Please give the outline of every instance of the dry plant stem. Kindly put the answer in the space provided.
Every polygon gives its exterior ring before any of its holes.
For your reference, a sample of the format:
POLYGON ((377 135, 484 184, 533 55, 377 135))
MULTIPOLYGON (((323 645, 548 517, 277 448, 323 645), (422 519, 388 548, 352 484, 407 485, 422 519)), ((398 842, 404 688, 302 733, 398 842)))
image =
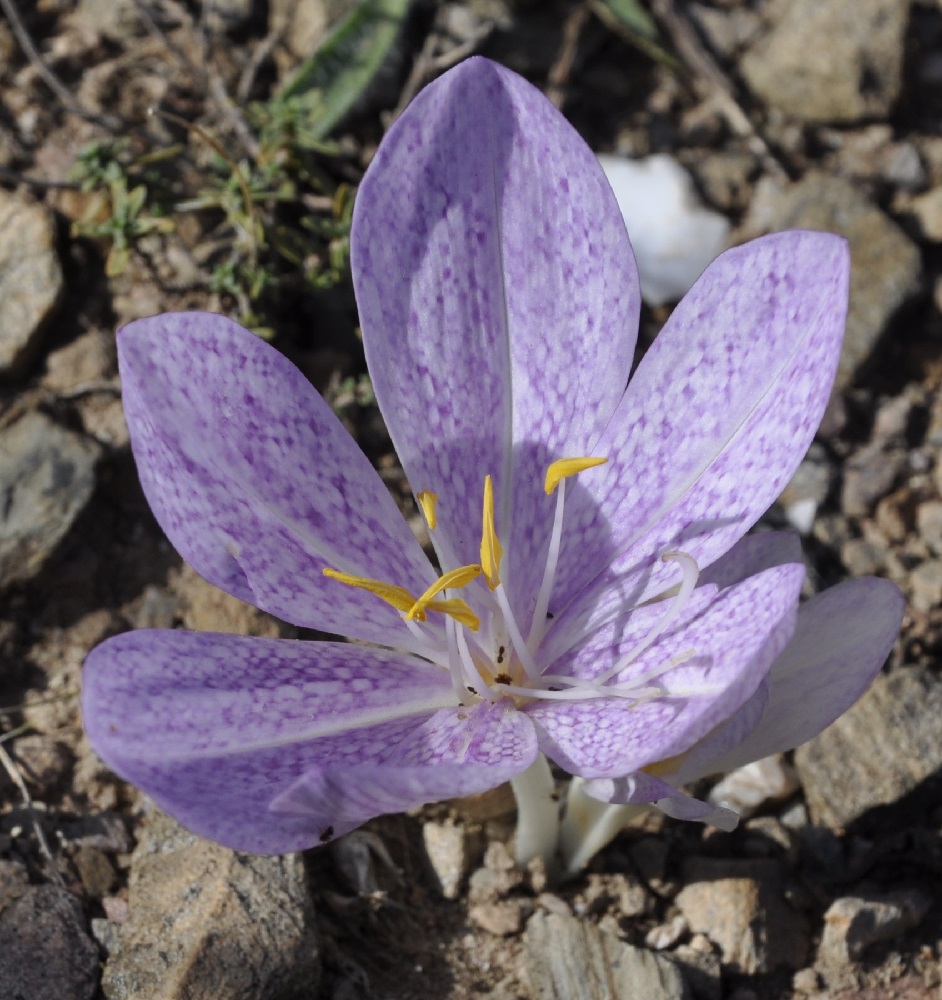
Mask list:
POLYGON ((20 16, 14 0, 0 0, 0 7, 9 23, 16 39, 27 57, 34 66, 46 84, 68 111, 113 131, 121 127, 117 120, 90 111, 82 105, 52 71, 36 47, 20 16))
POLYGON ((19 791, 23 805, 29 814, 40 852, 48 863, 51 876, 59 885, 64 887, 65 883, 55 864, 55 860, 48 845, 37 816, 37 812, 25 783, 15 763, 0 742, 0 762, 19 791))
POLYGON ((472 54, 494 29, 494 22, 486 21, 464 42, 436 56, 433 53, 439 37, 433 33, 428 36, 401 93, 399 101, 391 115, 387 126, 398 117, 419 91, 432 77, 447 70, 472 54))
POLYGON ((589 15, 588 7, 580 6, 569 15, 564 23, 562 41, 559 52, 548 76, 547 96, 557 108, 562 108, 581 33, 589 15))
POLYGON ((767 169, 780 179, 787 179, 788 171, 772 150, 736 99, 733 83, 704 45, 675 0, 652 0, 652 10, 668 32, 677 51, 695 75, 695 81, 703 97, 712 100, 735 134, 747 140, 750 150, 762 159, 767 169))

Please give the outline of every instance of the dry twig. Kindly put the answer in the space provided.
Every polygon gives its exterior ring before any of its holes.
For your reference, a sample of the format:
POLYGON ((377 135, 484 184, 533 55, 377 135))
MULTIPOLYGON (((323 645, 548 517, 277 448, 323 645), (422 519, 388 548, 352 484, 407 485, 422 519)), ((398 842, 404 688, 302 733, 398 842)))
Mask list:
POLYGON ((120 129, 120 122, 108 116, 98 114, 86 108, 76 99, 72 93, 52 71, 36 47, 20 16, 14 0, 0 0, 0 8, 6 17, 21 48, 46 84, 63 105, 66 110, 112 131, 120 129))

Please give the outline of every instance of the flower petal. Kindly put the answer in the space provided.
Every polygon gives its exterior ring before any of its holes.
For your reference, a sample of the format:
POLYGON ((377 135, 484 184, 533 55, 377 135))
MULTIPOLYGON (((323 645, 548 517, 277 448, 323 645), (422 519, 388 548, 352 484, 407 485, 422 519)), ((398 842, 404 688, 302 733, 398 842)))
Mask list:
POLYGON ((271 347, 227 318, 205 313, 177 313, 140 320, 121 329, 118 342, 125 408, 142 486, 157 519, 181 555, 210 582, 293 623, 391 644, 393 634, 408 635, 398 613, 375 597, 322 576, 325 566, 406 586, 421 594, 435 575, 381 480, 322 398, 298 370, 271 347))
POLYGON ((771 669, 769 700, 761 719, 747 737, 721 756, 715 755, 695 770, 685 767, 683 781, 723 771, 727 771, 775 753, 790 750, 818 734, 855 703, 882 667, 899 633, 906 602, 898 588, 888 581, 872 577, 844 582, 817 595, 800 608, 794 635, 771 669))
POLYGON ((754 694, 792 633, 804 568, 788 564, 768 570, 720 593, 714 602, 688 625, 664 635, 614 679, 613 684, 626 682, 675 659, 679 663, 658 679, 668 695, 640 701, 618 697, 578 702, 534 702, 523 709, 536 723, 542 751, 571 773, 586 777, 618 777, 680 755, 739 710, 754 694))
POLYGON ((721 589, 725 589, 774 566, 792 563, 802 565, 803 559, 800 538, 796 532, 760 531, 740 538, 727 552, 701 572, 698 582, 701 586, 712 583, 721 589))
POLYGON ((847 303, 848 259, 846 242, 828 233, 788 232, 762 238, 721 255, 684 298, 639 366, 612 421, 593 451, 611 457, 608 474, 588 480, 569 511, 553 612, 569 599, 588 606, 622 574, 634 581, 639 601, 660 591, 670 572, 655 561, 666 550, 681 549, 706 567, 731 547, 767 508, 788 481, 812 439, 828 399, 839 355, 847 303))
POLYGON ((375 816, 403 811, 433 801, 480 793, 504 783, 527 768, 537 757, 536 735, 531 723, 506 700, 493 704, 481 703, 468 710, 443 710, 423 726, 422 740, 407 738, 384 763, 313 767, 273 800, 270 807, 274 814, 305 818, 318 829, 330 827, 332 836, 339 836, 375 816))
POLYGON ((494 476, 498 533, 513 556, 506 581, 510 596, 536 593, 555 506, 541 494, 547 465, 558 458, 588 453, 623 393, 632 360, 640 298, 636 268, 616 201, 593 154, 555 108, 522 78, 482 58, 463 63, 426 88, 390 129, 360 187, 351 232, 351 259, 367 358, 376 395, 412 488, 439 493, 437 544, 449 543, 447 555, 460 563, 477 563, 484 475, 494 476))
POLYGON ((92 745, 111 768, 152 796, 160 805, 194 831, 238 849, 271 854, 316 844, 324 829, 299 817, 268 812, 271 802, 310 769, 381 763, 410 747, 417 763, 421 752, 463 760, 478 732, 466 733, 467 748, 442 723, 430 730, 425 725, 455 701, 448 672, 405 654, 342 643, 308 643, 205 633, 141 630, 112 638, 88 654, 83 685, 83 719, 92 745))
POLYGON ((616 779, 593 779, 586 782, 584 791, 592 797, 614 805, 637 804, 652 804, 672 818, 688 821, 699 821, 726 831, 735 830, 740 817, 733 811, 723 807, 717 807, 687 795, 661 780, 643 772, 635 772, 627 776, 616 779))

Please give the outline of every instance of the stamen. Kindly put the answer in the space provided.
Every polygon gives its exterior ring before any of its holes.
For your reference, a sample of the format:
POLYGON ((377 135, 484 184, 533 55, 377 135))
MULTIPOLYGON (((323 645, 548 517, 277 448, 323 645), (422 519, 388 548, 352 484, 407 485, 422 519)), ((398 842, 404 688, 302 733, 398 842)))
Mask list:
POLYGON ((607 463, 608 458, 590 457, 574 457, 555 461, 547 469, 544 488, 547 495, 551 494, 562 480, 586 470, 607 463))
POLYGON ((477 632, 480 626, 480 620, 470 607, 467 602, 459 598, 455 598, 439 601, 432 601, 428 606, 428 610, 440 612, 464 626, 469 628, 473 631, 477 632))
MULTIPOLYGON (((415 598, 403 587, 368 578, 353 575, 340 572, 326 566, 323 570, 323 575, 352 587, 365 590, 377 596, 398 610, 404 612, 410 612, 416 604, 415 598)), ((417 618, 420 622, 425 620, 425 614, 421 612, 411 617, 417 618)))
POLYGON ((482 522, 482 536, 480 552, 481 558, 481 564, 488 587, 493 591, 499 586, 500 582, 499 574, 503 551, 496 532, 494 521, 494 505, 493 484, 491 476, 487 475, 485 479, 482 522))
POLYGON ((416 500, 423 515, 430 531, 434 531, 437 527, 436 505, 438 500, 438 495, 431 491, 427 490, 422 490, 416 494, 416 500))
POLYGON ((446 618, 446 635, 448 651, 448 668, 452 680, 454 693, 459 704, 463 703, 467 693, 467 689, 461 669, 461 664, 457 646, 457 625, 453 619, 446 618))
MULTIPOLYGON (((445 601, 438 602, 434 601, 435 596, 447 589, 458 589, 465 586, 481 574, 483 568, 479 565, 470 565, 457 568, 444 574, 433 584, 407 609, 407 618, 411 620, 424 617, 425 610, 429 608, 451 614, 443 606, 450 603, 445 601)), ((461 601, 461 605, 470 610, 465 602, 461 601)), ((479 621, 475 618, 476 623, 475 628, 479 625, 479 621)))
MULTIPOLYGON (((545 633, 548 622, 547 611, 554 584, 560 550, 563 521, 565 493, 565 484, 562 484, 557 493, 556 507, 543 577, 539 589, 535 608, 527 641, 527 646, 531 653, 535 652, 545 633)), ((549 482, 549 472, 547 472, 547 482, 549 482)))
POLYGON ((593 683, 602 684, 618 674, 643 652, 678 618, 696 586, 699 574, 699 567, 693 558, 683 552, 668 552, 661 557, 663 561, 675 561, 679 563, 683 574, 680 586, 667 611, 657 622, 644 638, 610 668, 599 676, 593 679, 593 683))
POLYGON ((527 646, 531 653, 535 652, 545 633, 548 621, 547 612, 555 580, 561 543, 565 495, 564 480, 585 470, 605 464, 609 459, 597 457, 576 457, 558 460, 550 465, 547 470, 544 488, 547 495, 559 488, 544 572, 540 587, 527 641, 527 646))

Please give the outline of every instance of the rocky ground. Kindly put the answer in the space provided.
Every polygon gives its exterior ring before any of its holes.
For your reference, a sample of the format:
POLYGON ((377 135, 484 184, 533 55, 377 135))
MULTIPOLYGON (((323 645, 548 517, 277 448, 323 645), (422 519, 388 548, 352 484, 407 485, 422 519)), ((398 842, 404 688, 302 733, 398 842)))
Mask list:
MULTIPOLYGON (((360 98, 310 140, 264 140, 248 109, 277 91, 350 5, 322 0, 223 0, 185 5, 174 0, 3 0, 0 39, 0 998, 31 1000, 284 998, 637 998, 911 1000, 940 996, 942 941, 942 403, 942 11, 935 0, 652 0, 661 50, 642 55, 612 13, 618 3, 491 0, 414 3, 360 98), (853 255, 850 323, 838 386, 815 445, 767 521, 802 531, 812 590, 856 574, 885 574, 906 591, 910 610, 888 667, 854 711, 794 755, 736 774, 715 792, 750 816, 734 834, 651 818, 625 833, 574 882, 554 887, 537 865, 521 872, 511 865, 512 798, 507 791, 377 821, 325 850, 270 860, 237 855, 185 833, 99 764, 83 736, 77 703, 84 654, 108 634, 151 625, 290 636, 298 632, 212 589, 181 563, 152 518, 135 479, 115 363, 114 328, 159 310, 201 306, 245 317, 304 369, 355 433, 409 516, 415 513, 364 376, 342 243, 349 196, 390 118, 426 80, 473 50, 504 62, 547 90, 596 150, 637 157, 666 152, 691 172, 701 199, 731 224, 730 243, 770 230, 806 225, 845 233, 853 255), (253 192, 270 239, 287 230, 311 240, 292 267, 246 243, 251 212, 233 172, 200 201, 208 180, 252 157, 287 187, 253 192), (91 145, 119 137, 129 144, 110 168, 91 145), (167 184, 173 211, 162 211, 154 194, 167 184), (179 118, 146 116, 152 105, 179 118)), ((669 311, 646 308, 643 333, 650 338, 669 311)))

